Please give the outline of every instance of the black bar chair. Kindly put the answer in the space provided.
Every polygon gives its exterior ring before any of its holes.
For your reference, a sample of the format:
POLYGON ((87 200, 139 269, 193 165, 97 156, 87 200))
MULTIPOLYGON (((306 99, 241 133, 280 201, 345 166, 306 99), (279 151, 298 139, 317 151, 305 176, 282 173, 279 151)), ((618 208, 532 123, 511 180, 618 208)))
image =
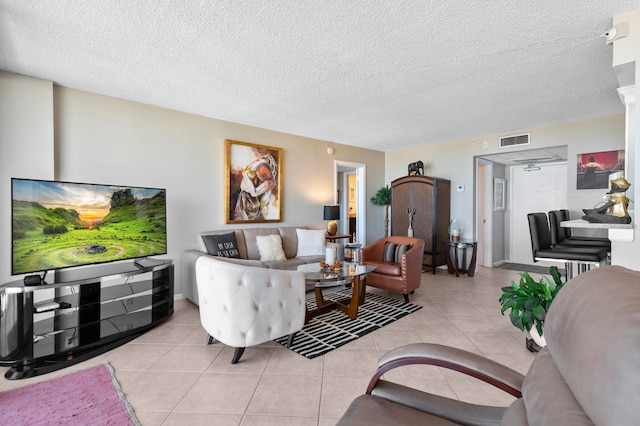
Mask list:
POLYGON ((607 252, 605 248, 590 247, 553 246, 551 240, 551 233, 546 213, 539 212, 527 214, 531 239, 532 253, 534 262, 545 261, 559 262, 564 263, 566 277, 567 281, 573 277, 572 263, 578 263, 578 273, 583 271, 592 266, 598 267, 607 263, 607 252))
POLYGON ((611 250, 611 242, 608 238, 579 236, 573 236, 572 233, 571 228, 559 226, 561 222, 571 220, 569 210, 565 209, 551 211, 548 213, 552 240, 552 245, 557 245, 561 244, 570 245, 578 245, 596 247, 605 247, 609 253, 611 250))
MULTIPOLYGON (((571 229, 566 227, 561 227, 560 223, 566 220, 570 220, 570 215, 569 210, 560 210, 550 211, 548 214, 551 234, 552 246, 569 247, 587 247, 605 249, 607 252, 607 263, 610 263, 611 243, 607 238, 589 237, 575 237, 571 236, 571 229)), ((590 265, 582 264, 580 273, 590 269, 590 265)))

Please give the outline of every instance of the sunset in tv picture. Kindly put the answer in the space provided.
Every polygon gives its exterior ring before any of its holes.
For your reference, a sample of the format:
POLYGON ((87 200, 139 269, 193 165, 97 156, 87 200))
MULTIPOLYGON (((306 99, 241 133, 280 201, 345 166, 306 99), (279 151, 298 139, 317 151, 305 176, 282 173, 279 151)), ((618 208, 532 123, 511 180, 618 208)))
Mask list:
POLYGON ((12 274, 17 274, 157 255, 167 253, 166 227, 166 190, 159 189, 20 179, 12 179, 12 274))

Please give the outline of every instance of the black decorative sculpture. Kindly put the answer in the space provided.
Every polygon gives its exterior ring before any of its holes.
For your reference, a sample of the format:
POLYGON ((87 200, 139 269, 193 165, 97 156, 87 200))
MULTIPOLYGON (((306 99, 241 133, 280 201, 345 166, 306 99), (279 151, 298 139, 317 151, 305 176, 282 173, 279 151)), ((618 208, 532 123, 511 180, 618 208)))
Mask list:
POLYGON ((424 173, 424 166, 422 161, 419 161, 411 163, 408 166, 408 174, 409 176, 413 175, 422 176, 424 173))

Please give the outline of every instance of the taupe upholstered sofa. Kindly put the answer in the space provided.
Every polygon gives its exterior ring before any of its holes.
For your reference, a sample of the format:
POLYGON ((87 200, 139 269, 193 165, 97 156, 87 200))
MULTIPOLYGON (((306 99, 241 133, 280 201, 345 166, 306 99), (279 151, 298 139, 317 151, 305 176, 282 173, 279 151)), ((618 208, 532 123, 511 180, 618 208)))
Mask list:
MULTIPOLYGON (((209 256, 203 237, 227 234, 234 232, 239 258, 218 258, 216 259, 248 266, 288 270, 296 270, 299 265, 318 262, 325 259, 325 253, 308 256, 298 256, 298 229, 309 230, 304 226, 297 227, 268 227, 227 229, 202 232, 197 235, 194 242, 194 249, 183 252, 182 257, 182 281, 183 295, 194 303, 198 304, 198 296, 195 269, 196 260, 202 256, 209 256), (267 236, 270 235, 280 235, 282 246, 286 259, 264 262, 260 260, 261 256, 256 242, 257 236, 267 236)), ((337 243, 326 243, 326 246, 333 246, 336 250, 337 260, 344 260, 344 245, 337 243)))
POLYGON ((640 410, 637 405, 640 401, 640 273, 617 266, 605 266, 580 275, 568 282, 553 302, 544 323, 544 334, 547 344, 537 355, 525 376, 498 363, 473 353, 435 344, 412 344, 390 351, 379 360, 379 368, 365 393, 354 400, 337 425, 458 425, 640 425, 640 410), (489 383, 514 395, 517 399, 508 407, 481 406, 430 394, 381 379, 383 374, 394 368, 416 364, 427 364, 457 370, 489 383))

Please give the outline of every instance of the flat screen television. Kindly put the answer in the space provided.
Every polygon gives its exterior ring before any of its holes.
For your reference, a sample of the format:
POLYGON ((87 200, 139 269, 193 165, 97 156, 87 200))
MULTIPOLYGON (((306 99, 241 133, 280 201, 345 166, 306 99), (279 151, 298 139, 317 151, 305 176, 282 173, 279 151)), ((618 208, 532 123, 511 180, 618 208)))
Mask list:
POLYGON ((12 178, 12 275, 44 271, 166 254, 167 250, 166 215, 166 189, 12 178))

